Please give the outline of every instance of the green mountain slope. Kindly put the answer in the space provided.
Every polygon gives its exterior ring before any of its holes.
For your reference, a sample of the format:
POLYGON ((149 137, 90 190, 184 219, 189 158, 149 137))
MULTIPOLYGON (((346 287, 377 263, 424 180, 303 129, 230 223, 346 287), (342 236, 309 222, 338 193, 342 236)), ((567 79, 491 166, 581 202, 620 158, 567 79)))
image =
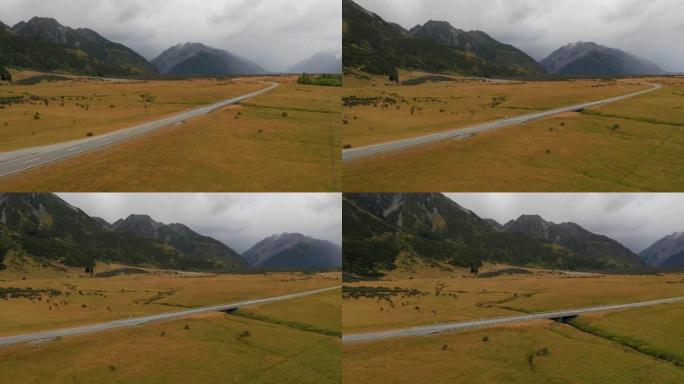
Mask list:
POLYGON ((51 72, 65 72, 82 75, 103 76, 123 76, 156 73, 156 69, 141 56, 132 50, 120 44, 109 41, 92 30, 84 29, 74 29, 60 25, 56 20, 52 19, 35 17, 27 22, 21 22, 9 30, 0 27, 0 66, 51 72))
MULTIPOLYGON (((432 28, 434 23, 429 23, 422 27, 408 31, 366 10, 351 0, 343 0, 343 61, 345 67, 358 68, 369 73, 384 74, 394 74, 398 68, 420 70, 434 72, 445 72, 478 77, 531 75, 544 72, 543 68, 535 63, 527 55, 512 47, 497 42, 482 32, 463 32, 470 43, 456 44, 454 40, 446 40, 432 28)), ((458 31, 447 24, 451 32, 458 31)))
POLYGON ((230 269, 243 266, 244 262, 229 248, 224 245, 226 253, 212 252, 218 245, 204 246, 209 240, 217 241, 197 235, 200 239, 195 248, 198 252, 184 250, 171 244, 170 239, 153 237, 130 231, 118 231, 98 218, 92 218, 79 209, 70 205, 54 194, 0 194, 0 259, 4 259, 5 254, 11 250, 34 258, 54 261, 91 270, 97 261, 112 262, 186 270, 230 269))
POLYGON ((134 233, 149 238, 163 241, 175 248, 194 260, 218 264, 230 268, 243 267, 247 265, 241 256, 231 248, 221 242, 210 237, 198 234, 183 224, 165 224, 157 222, 147 215, 131 215, 125 219, 119 220, 110 226, 110 231, 134 233))
POLYGON ((477 268, 484 262, 493 262, 572 270, 602 269, 631 266, 622 262, 622 255, 618 254, 613 258, 606 252, 599 257, 594 253, 570 249, 547 239, 532 237, 516 231, 506 232, 499 231, 487 221, 440 194, 345 194, 343 204, 343 238, 344 272, 368 276, 377 276, 388 270, 394 269, 397 258, 402 251, 429 263, 446 263, 454 266, 477 268))

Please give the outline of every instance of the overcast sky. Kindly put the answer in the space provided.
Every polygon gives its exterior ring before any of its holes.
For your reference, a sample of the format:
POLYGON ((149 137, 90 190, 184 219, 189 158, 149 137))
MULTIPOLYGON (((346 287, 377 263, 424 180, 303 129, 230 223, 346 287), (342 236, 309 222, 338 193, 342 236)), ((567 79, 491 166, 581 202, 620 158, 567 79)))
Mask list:
POLYGON ((111 223, 132 214, 147 214, 157 221, 165 223, 183 223, 198 233, 213 237, 223 242, 238 252, 243 252, 257 242, 266 237, 284 232, 299 233, 341 244, 341 195, 336 193, 286 194, 262 194, 258 193, 240 194, 140 194, 80 193, 59 193, 60 197, 92 216, 98 216, 111 223))
POLYGON ((684 194, 566 194, 550 193, 544 194, 484 193, 474 194, 460 193, 446 195, 462 206, 474 212, 482 218, 492 218, 503 224, 524 214, 538 214, 548 221, 557 223, 570 222, 577 223, 589 231, 610 237, 618 241, 635 252, 639 252, 666 235, 684 231, 684 194))
POLYGON ((130 47, 148 59, 152 59, 164 50, 179 43, 189 42, 199 42, 244 56, 255 61, 267 70, 280 71, 321 51, 341 52, 341 0, 98 0, 0 0, 0 21, 12 26, 18 22, 36 16, 56 18, 64 26, 91 28, 107 38, 130 47))
POLYGON ((408 29, 431 19, 449 21, 454 27, 466 30, 482 30, 498 40, 518 47, 536 59, 541 60, 554 50, 568 43, 578 41, 591 41, 621 49, 649 59, 669 71, 684 71, 684 45, 679 41, 684 34, 684 1, 678 0, 357 0, 357 3, 387 20, 396 22, 408 29))

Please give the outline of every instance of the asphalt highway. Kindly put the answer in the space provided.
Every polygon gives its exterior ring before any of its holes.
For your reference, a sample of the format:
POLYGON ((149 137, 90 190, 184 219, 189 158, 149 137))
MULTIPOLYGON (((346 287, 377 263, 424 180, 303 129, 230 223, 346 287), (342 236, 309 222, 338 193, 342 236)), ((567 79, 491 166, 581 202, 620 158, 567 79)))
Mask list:
POLYGON ((427 135, 398 140, 356 148, 347 149, 343 150, 342 157, 343 162, 409 148, 433 143, 445 140, 466 138, 478 133, 494 130, 513 125, 517 125, 563 113, 580 111, 587 108, 608 104, 649 93, 662 88, 661 84, 649 84, 651 88, 633 93, 596 101, 565 107, 508 118, 497 120, 463 128, 459 128, 427 135))
POLYGON ((449 332, 498 326, 508 324, 539 320, 570 318, 589 313, 618 311, 651 306, 671 303, 684 302, 684 297, 673 298, 617 305, 606 305, 587 308, 548 312, 517 316, 504 317, 461 322, 440 324, 395 330, 366 333, 343 335, 342 339, 343 343, 369 342, 400 337, 413 336, 423 336, 445 332, 449 332))
POLYGON ((101 135, 67 142, 0 153, 0 178, 19 172, 51 163, 118 143, 195 117, 208 114, 216 110, 260 95, 275 89, 279 84, 267 81, 268 87, 257 91, 202 107, 182 112, 165 118, 101 135))
POLYGON ((25 334, 0 338, 0 347, 15 344, 29 342, 34 342, 44 340, 50 340, 60 337, 89 334, 109 330, 136 326, 159 321, 170 320, 188 317, 195 315, 216 312, 222 312, 249 306, 271 303, 299 298, 335 290, 340 288, 340 286, 326 288, 303 292, 268 298, 252 300, 234 303, 211 306, 179 311, 122 319, 109 322, 77 327, 64 329, 25 334))

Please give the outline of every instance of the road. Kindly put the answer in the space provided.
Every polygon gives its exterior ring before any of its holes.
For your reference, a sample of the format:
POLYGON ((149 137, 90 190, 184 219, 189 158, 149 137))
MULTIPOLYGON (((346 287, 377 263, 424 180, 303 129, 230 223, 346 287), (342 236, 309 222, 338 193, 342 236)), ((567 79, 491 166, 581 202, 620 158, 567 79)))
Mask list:
POLYGON ((417 146, 429 144, 445 140, 467 138, 475 134, 498 129, 509 126, 523 124, 531 121, 540 119, 563 113, 579 111, 588 108, 608 104, 649 93, 662 88, 662 85, 647 83, 652 88, 624 95, 596 101, 545 111, 487 122, 468 127, 454 129, 437 133, 355 148, 347 149, 343 150, 342 157, 342 161, 348 161, 404 149, 417 146))
POLYGON ((165 118, 124 129, 97 136, 61 143, 38 147, 29 148, 8 152, 0 153, 0 178, 19 172, 51 163, 101 148, 113 145, 132 138, 199 116, 208 114, 216 110, 261 95, 274 89, 280 85, 272 82, 266 82, 267 87, 257 91, 202 107, 182 112, 165 118))
POLYGON ((405 329, 346 335, 341 338, 344 343, 369 342, 393 338, 411 336, 422 336, 445 332, 457 331, 498 326, 508 324, 539 320, 569 318, 589 313, 619 311, 624 310, 671 303, 684 302, 684 297, 673 298, 626 304, 598 306, 588 308, 539 313, 526 315, 486 319, 453 323, 449 323, 415 327, 405 329))
POLYGON ((136 326, 154 322, 177 319, 206 313, 227 311, 244 307, 271 303, 309 296, 330 291, 341 288, 340 286, 326 288, 262 299, 250 300, 241 302, 197 308, 193 309, 142 316, 85 326, 27 334, 5 337, 0 338, 0 347, 14 344, 39 341, 44 340, 50 340, 60 337, 89 334, 103 331, 136 326))

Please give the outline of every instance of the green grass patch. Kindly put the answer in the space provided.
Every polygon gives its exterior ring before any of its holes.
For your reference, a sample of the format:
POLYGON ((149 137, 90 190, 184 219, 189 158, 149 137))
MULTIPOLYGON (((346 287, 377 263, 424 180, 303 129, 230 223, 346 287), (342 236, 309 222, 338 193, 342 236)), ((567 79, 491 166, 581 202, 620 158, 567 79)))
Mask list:
POLYGON ((299 76, 298 81, 297 79, 298 84, 307 85, 325 86, 329 86, 342 87, 342 74, 333 74, 311 75, 306 73, 299 76))
POLYGON ((684 357, 679 355, 659 350, 649 345, 645 342, 639 339, 632 337, 617 334, 581 321, 577 319, 566 322, 577 329, 590 334, 607 339, 625 346, 644 354, 646 354, 660 360, 667 361, 680 367, 684 367, 684 357))
POLYGON ((253 320, 265 322, 303 331, 306 332, 311 332, 333 337, 341 337, 341 331, 332 330, 298 322, 278 319, 257 314, 249 311, 238 310, 230 314, 253 320))

